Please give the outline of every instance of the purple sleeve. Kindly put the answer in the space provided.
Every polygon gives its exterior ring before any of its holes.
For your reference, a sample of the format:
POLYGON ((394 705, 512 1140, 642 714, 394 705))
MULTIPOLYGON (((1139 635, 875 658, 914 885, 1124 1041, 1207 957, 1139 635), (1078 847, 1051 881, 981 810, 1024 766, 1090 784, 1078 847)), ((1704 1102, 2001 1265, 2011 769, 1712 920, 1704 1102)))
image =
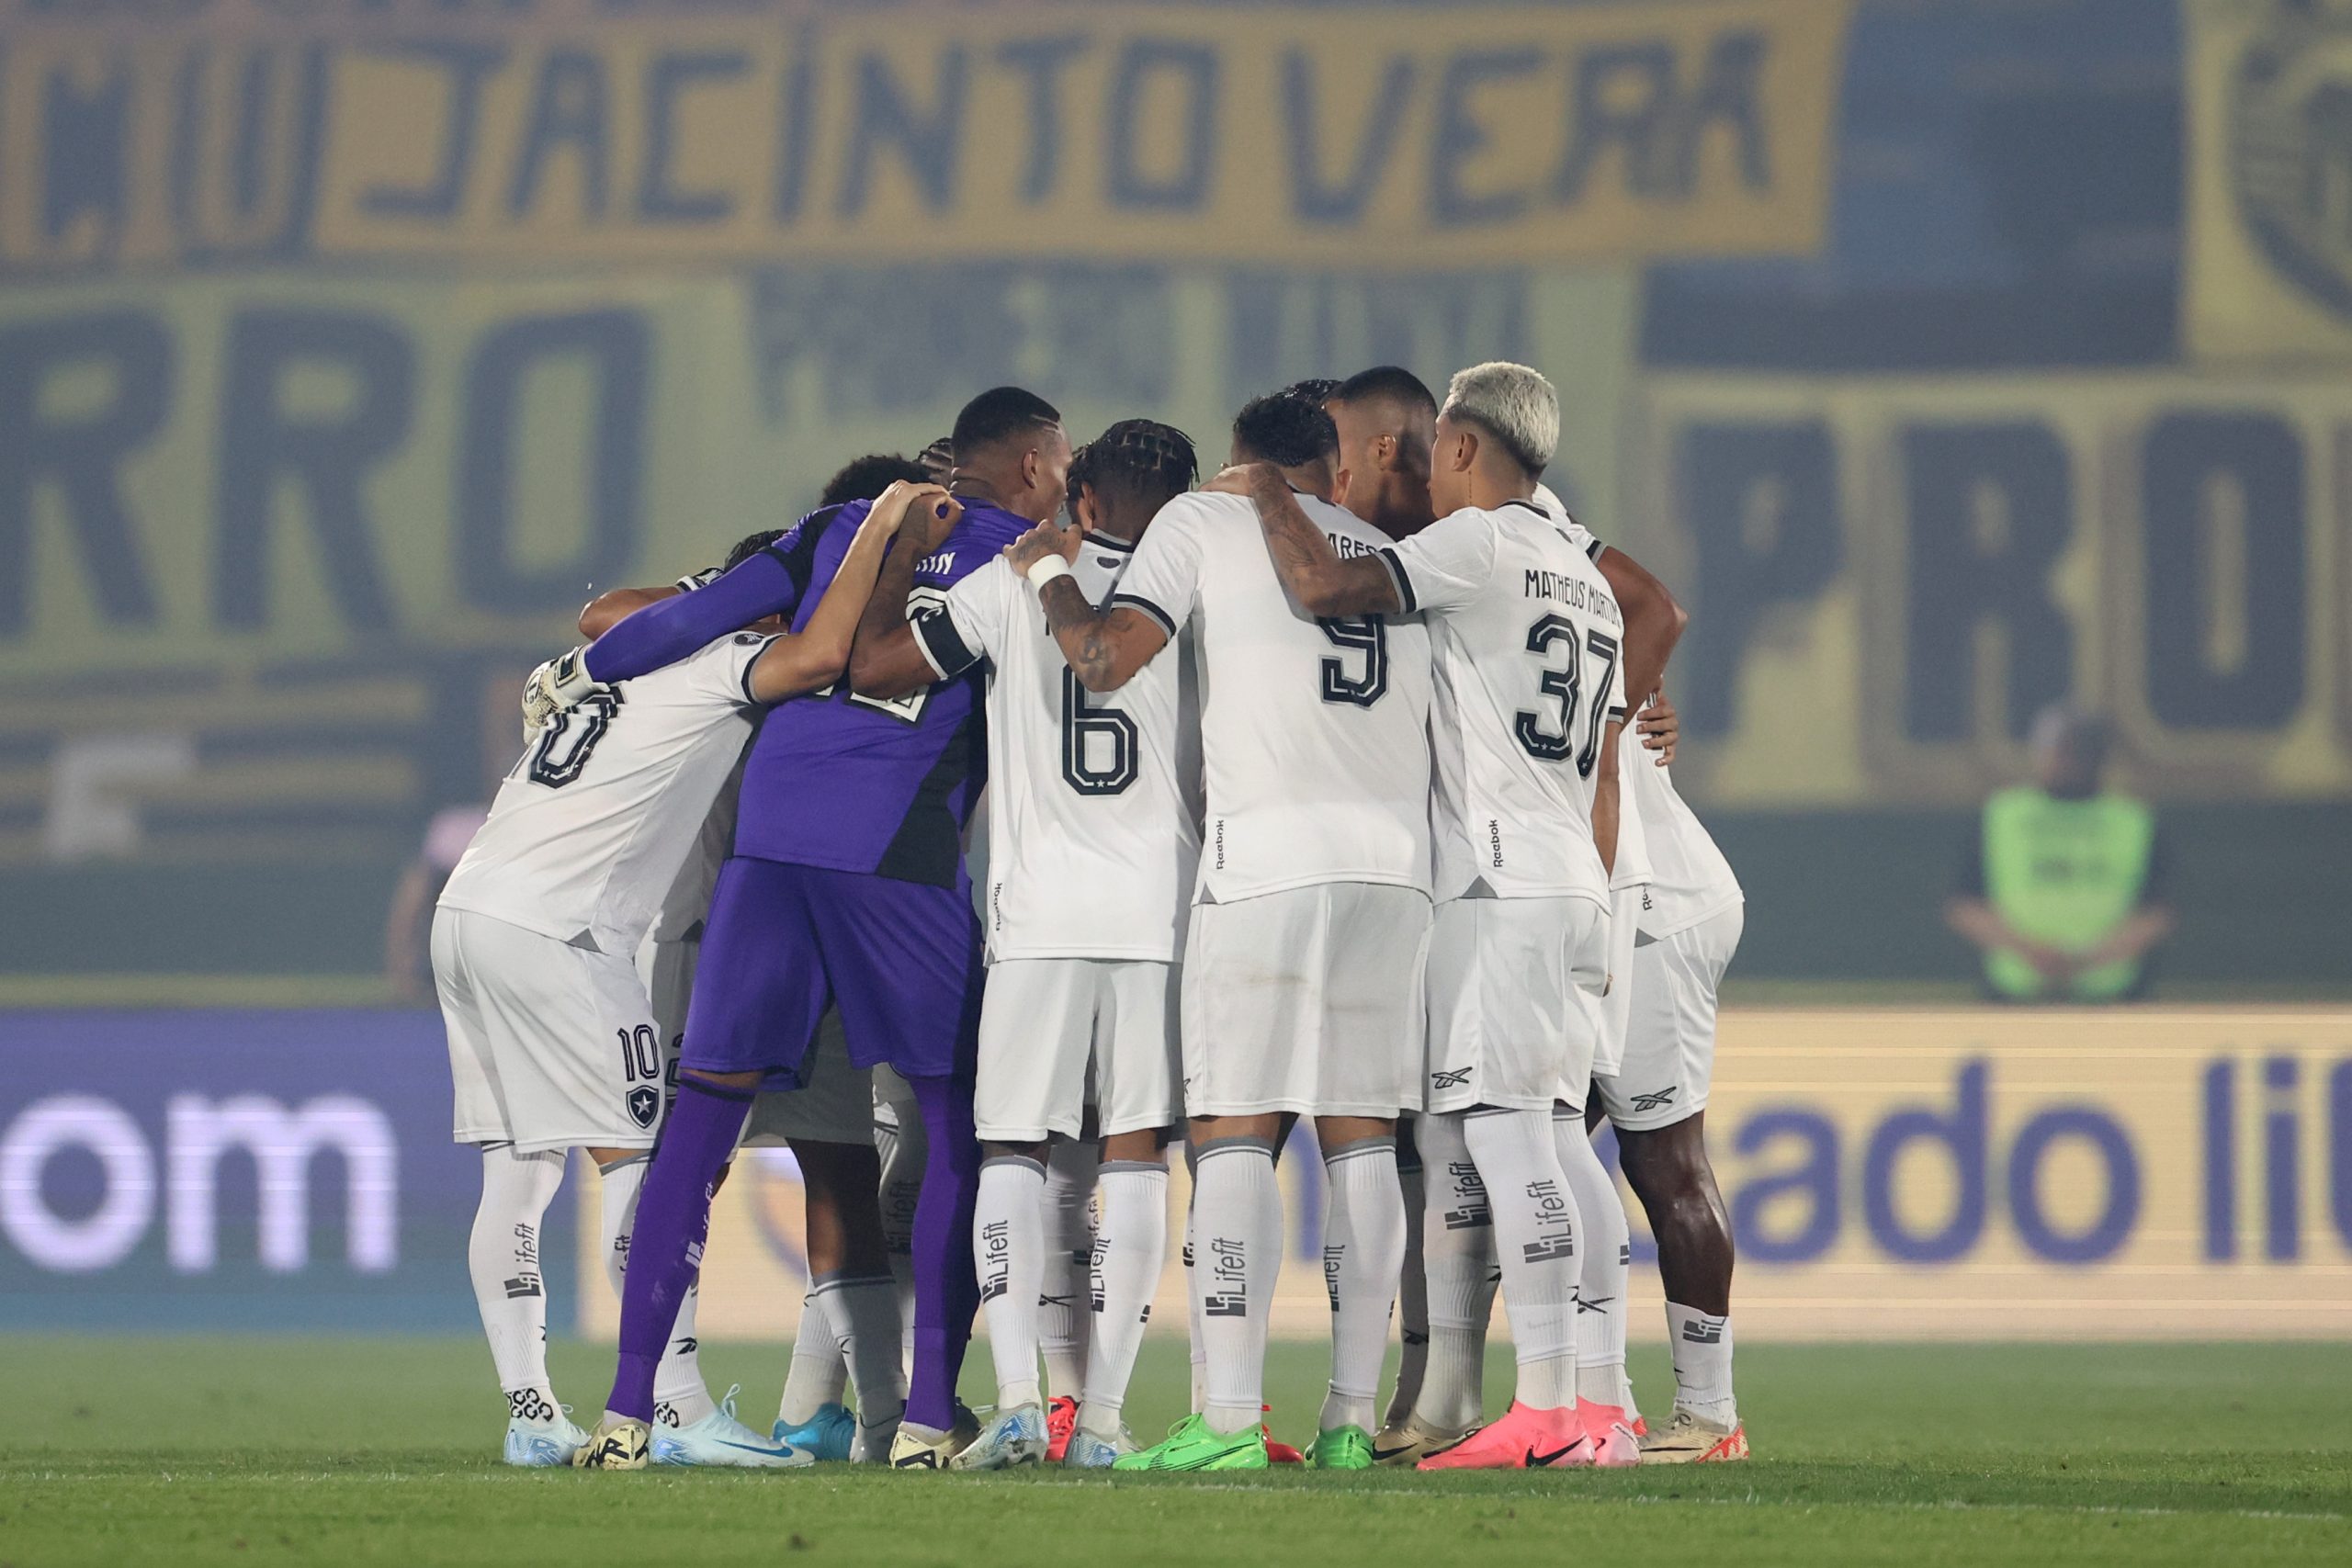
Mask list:
POLYGON ((622 619, 588 649, 583 663, 592 679, 608 683, 639 677, 680 660, 713 641, 770 615, 792 614, 808 590, 815 543, 832 517, 818 513, 768 547, 703 587, 654 603, 622 619))

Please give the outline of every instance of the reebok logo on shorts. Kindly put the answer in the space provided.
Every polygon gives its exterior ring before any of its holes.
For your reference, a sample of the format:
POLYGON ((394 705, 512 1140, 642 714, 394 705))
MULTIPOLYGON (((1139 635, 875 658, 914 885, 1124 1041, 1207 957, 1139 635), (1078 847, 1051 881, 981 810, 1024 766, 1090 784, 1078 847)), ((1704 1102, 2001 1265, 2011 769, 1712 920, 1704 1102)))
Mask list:
POLYGON ((1670 1087, 1662 1090, 1635 1095, 1632 1101, 1632 1108, 1637 1111, 1645 1111, 1667 1108, 1672 1104, 1677 1089, 1670 1087))

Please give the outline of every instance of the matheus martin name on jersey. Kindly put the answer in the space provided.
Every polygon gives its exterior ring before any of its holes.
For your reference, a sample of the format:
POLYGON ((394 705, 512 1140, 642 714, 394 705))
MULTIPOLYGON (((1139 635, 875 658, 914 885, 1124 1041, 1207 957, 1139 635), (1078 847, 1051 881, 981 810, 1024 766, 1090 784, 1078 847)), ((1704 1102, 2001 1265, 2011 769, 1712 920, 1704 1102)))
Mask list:
POLYGON ((1622 615, 1612 596, 1586 579, 1540 569, 1526 569, 1523 574, 1523 596, 1559 603, 1571 609, 1586 610, 1605 618, 1612 626, 1622 625, 1622 615))

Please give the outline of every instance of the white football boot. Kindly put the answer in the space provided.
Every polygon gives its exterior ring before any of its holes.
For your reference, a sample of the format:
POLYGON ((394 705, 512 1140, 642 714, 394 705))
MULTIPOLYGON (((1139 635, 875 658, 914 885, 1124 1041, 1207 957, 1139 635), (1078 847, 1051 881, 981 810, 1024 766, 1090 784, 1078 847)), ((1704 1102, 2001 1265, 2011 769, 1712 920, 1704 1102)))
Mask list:
POLYGON ((734 1409, 740 1385, 732 1386, 713 1413, 693 1425, 674 1429, 657 1426, 652 1429, 650 1458, 658 1465, 777 1469, 796 1468, 815 1463, 815 1453, 763 1437, 735 1419, 734 1409))
POLYGON ((1043 1406, 1033 1403, 1000 1411, 986 1424, 973 1442, 949 1460, 949 1468, 959 1471, 1000 1471, 1042 1463, 1049 1442, 1043 1406))

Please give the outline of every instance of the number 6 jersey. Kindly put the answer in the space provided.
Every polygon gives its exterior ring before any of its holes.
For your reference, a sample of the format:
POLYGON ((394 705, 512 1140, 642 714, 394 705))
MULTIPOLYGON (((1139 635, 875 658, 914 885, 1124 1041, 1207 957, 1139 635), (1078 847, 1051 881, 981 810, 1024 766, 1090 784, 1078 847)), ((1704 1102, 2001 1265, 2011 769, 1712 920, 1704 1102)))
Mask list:
MULTIPOLYGON (((1178 958, 1199 850, 1197 725, 1179 649, 1166 649, 1114 694, 1090 694, 1067 667, 1034 589, 1001 558, 978 568, 946 592, 944 606, 913 623, 925 656, 944 681, 986 661, 989 778, 988 882, 983 912, 989 960, 1065 958, 1171 961, 1178 958)), ((1079 588, 1099 607, 1130 562, 1134 546, 1092 533, 1072 568, 1079 588)))
MULTIPOLYGON (((1298 886, 1351 881, 1430 890, 1430 637, 1417 616, 1313 618, 1293 604, 1279 581, 1252 502, 1240 496, 1198 491, 1176 498, 1159 513, 1112 601, 1153 617, 1170 634, 1190 631, 1197 666, 1206 809, 1197 897, 1226 903, 1298 886)), ((1343 556, 1371 556, 1389 541, 1342 508, 1301 494, 1305 513, 1343 556)))
POLYGON ((748 630, 718 639, 674 664, 595 692, 541 728, 501 785, 489 815, 444 886, 439 906, 486 915, 547 936, 628 958, 635 953, 746 745, 759 705, 746 689, 752 665, 772 639, 748 630))
POLYGON ((1515 501, 1492 510, 1463 508, 1381 554, 1396 576, 1402 602, 1428 620, 1437 677, 1434 722, 1436 895, 1442 900, 1480 891, 1494 897, 1584 897, 1608 907, 1610 885, 1592 835, 1591 815, 1599 755, 1607 722, 1624 716, 1619 680, 1623 616, 1600 572, 1538 506, 1515 501))

